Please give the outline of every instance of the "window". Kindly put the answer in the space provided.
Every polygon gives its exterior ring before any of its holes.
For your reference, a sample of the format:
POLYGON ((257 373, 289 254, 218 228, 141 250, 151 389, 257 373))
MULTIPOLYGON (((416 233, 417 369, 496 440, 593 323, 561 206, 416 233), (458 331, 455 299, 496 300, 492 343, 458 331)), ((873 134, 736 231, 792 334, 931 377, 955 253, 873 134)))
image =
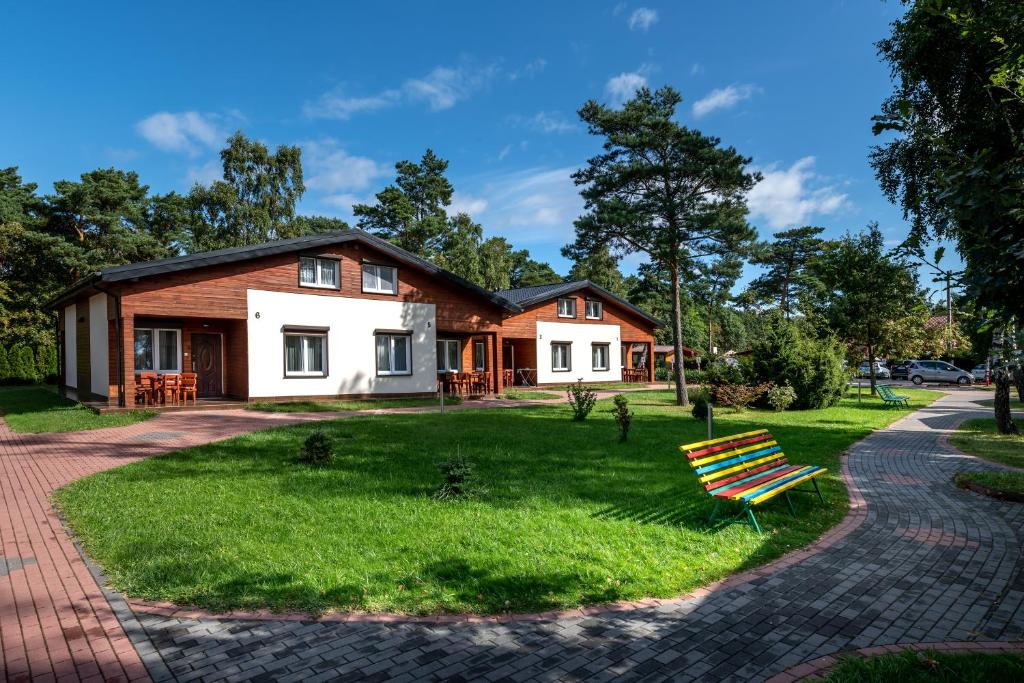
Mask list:
POLYGON ((558 317, 575 318, 576 316, 576 298, 559 298, 557 302, 557 313, 558 317))
POLYGON ((592 369, 595 371, 605 371, 609 370, 609 344, 603 343, 596 343, 592 345, 592 369))
POLYGON ((603 302, 592 300, 586 300, 585 305, 585 315, 586 319, 590 319, 599 320, 603 319, 603 302))
POLYGON ((475 341, 473 347, 473 362, 474 370, 480 372, 485 371, 486 367, 486 346, 484 341, 475 341))
POLYGON ((404 334, 377 334, 376 339, 376 362, 378 375, 411 375, 411 336, 404 334))
POLYGON ((326 361, 326 334, 302 334, 286 333, 284 337, 285 351, 285 377, 322 377, 327 376, 326 361))
POLYGON ((299 286, 335 289, 339 289, 339 261, 330 258, 308 257, 299 257, 299 286))
POLYGON ((459 372, 461 368, 461 350, 459 340, 446 340, 442 339, 437 341, 437 368, 438 372, 459 372))
POLYGON ((566 372, 571 371, 571 344, 563 342, 553 342, 551 345, 552 359, 552 372, 566 372))
POLYGON ((134 341, 135 353, 135 371, 155 371, 165 373, 181 373, 181 331, 177 329, 164 329, 136 328, 134 341))
POLYGON ((397 269, 394 267, 368 263, 363 265, 362 276, 362 288, 364 292, 393 294, 397 294, 397 269))

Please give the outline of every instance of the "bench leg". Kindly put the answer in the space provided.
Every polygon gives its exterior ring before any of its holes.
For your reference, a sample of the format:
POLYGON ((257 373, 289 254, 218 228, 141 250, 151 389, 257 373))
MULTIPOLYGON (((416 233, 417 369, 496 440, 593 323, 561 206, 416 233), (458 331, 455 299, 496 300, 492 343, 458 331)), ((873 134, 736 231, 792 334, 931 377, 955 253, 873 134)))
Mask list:
POLYGON ((822 495, 816 478, 811 480, 814 486, 815 492, 818 497, 820 502, 824 504, 824 500, 822 495))
POLYGON ((746 510, 752 525, 758 534, 762 534, 762 531, 757 521, 752 508, 747 505, 746 510))
POLYGON ((785 499, 788 505, 790 511, 793 516, 796 517, 796 511, 791 499, 788 491, 784 492, 785 499))
POLYGON ((718 519, 718 513, 720 508, 721 502, 716 499, 715 505, 709 519, 710 523, 715 523, 718 519))

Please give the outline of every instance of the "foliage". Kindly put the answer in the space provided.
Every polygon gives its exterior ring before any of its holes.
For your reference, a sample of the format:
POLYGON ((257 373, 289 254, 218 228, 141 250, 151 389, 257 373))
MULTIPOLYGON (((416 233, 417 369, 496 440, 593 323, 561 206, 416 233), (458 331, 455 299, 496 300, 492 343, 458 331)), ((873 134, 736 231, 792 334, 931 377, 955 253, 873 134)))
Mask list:
POLYGON ((771 388, 771 383, 746 384, 732 383, 724 383, 711 386, 712 399, 716 405, 732 407, 742 411, 755 402, 771 388))
MULTIPOLYGON (((746 221, 746 194, 759 179, 758 174, 747 171, 750 160, 733 149, 720 146, 720 140, 680 125, 673 119, 682 96, 669 86, 653 93, 644 86, 620 109, 614 109, 591 99, 578 112, 591 134, 604 138, 603 152, 589 159, 587 166, 572 175, 585 201, 586 213, 575 222, 576 239, 571 248, 574 253, 592 253, 605 246, 617 255, 642 253, 667 272, 671 291, 673 340, 677 347, 681 344, 681 279, 697 258, 710 262, 725 255, 741 255, 756 233, 746 221)), ((674 366, 678 404, 688 403, 682 362, 674 366)))
POLYGON ((10 374, 10 379, 16 380, 22 382, 34 382, 39 379, 33 351, 30 347, 20 344, 16 344, 10 348, 9 357, 11 367, 10 374))
POLYGON ((449 460, 437 463, 436 467, 443 476, 444 480, 433 496, 439 500, 474 499, 486 494, 486 489, 481 485, 475 472, 475 466, 463 457, 460 452, 449 460))
MULTIPOLYGON (((689 295, 699 304, 704 316, 704 326, 707 333, 704 340, 710 354, 714 345, 714 331, 715 321, 724 310, 724 304, 730 297, 730 292, 742 271, 743 261, 737 254, 726 254, 717 260, 705 263, 695 262, 692 272, 689 295)), ((720 340, 723 352, 730 349, 720 340)))
POLYGON ((708 394, 706 390, 697 391, 693 399, 693 405, 691 410, 691 414, 696 420, 705 421, 708 415, 708 394))
POLYGON ((626 395, 618 394, 613 399, 614 408, 611 411, 620 431, 620 441, 625 441, 627 440, 634 413, 629 410, 628 401, 626 395))
POLYGON ((825 242, 819 237, 825 228, 806 226, 775 232, 774 241, 759 243, 753 251, 751 263, 765 267, 766 271, 749 283, 748 288, 755 300, 775 306, 788 318, 795 312, 804 308, 805 299, 812 298, 814 293, 820 286, 807 266, 823 252, 825 242))
MULTIPOLYGON (((320 424, 338 440, 345 434, 345 465, 319 469, 294 467, 293 456, 313 427, 307 424, 269 429, 133 463, 75 481, 54 494, 73 531, 115 586, 131 596, 215 609, 346 610, 408 614, 534 612, 615 601, 678 596, 745 568, 753 568, 813 541, 844 517, 847 507, 839 466, 840 453, 865 435, 908 414, 903 409, 880 410, 852 399, 825 411, 723 413, 715 424, 721 435, 766 428, 803 464, 829 467, 829 475, 819 478, 826 503, 800 496, 796 518, 780 502, 757 514, 772 533, 762 536, 739 524, 709 534, 706 521, 712 501, 680 468, 678 445, 705 439, 706 427, 681 415, 672 391, 630 393, 635 426, 627 442, 609 449, 607 421, 593 420, 563 428, 569 409, 563 404, 501 409, 354 417, 320 424), (434 462, 453 453, 458 442, 490 489, 485 500, 442 505, 430 497, 439 478, 434 462)), ((925 404, 940 394, 911 390, 916 404, 925 404)), ((609 399, 595 409, 612 407, 609 399)))
POLYGON ((626 282, 618 267, 619 259, 611 253, 607 246, 602 246, 591 252, 578 252, 573 245, 567 245, 561 249, 562 256, 575 260, 566 279, 572 281, 589 280, 595 284, 620 296, 626 296, 626 282))
POLYGON ((767 392, 766 397, 766 402, 777 412, 781 412, 786 410, 796 401, 797 397, 796 392, 790 384, 773 385, 767 392))
POLYGON ((11 367, 9 362, 7 349, 2 345, 0 345, 0 381, 2 381, 10 376, 11 372, 11 367))
POLYGON ((763 328, 752 349, 752 375, 757 381, 774 383, 791 388, 795 395, 792 407, 799 409, 820 409, 835 405, 844 394, 848 379, 842 367, 843 350, 833 338, 818 339, 799 324, 784 318, 777 312, 763 328))
POLYGON ((87 407, 61 397, 52 388, 37 386, 0 387, 0 409, 5 421, 12 431, 26 433, 71 432, 129 425, 154 417, 155 411, 123 411, 98 414, 87 407))
POLYGON ((573 413, 573 420, 578 421, 583 421, 590 413, 596 403, 596 393, 590 388, 584 385, 581 378, 577 383, 567 387, 567 392, 568 402, 573 413))
POLYGON ((966 266, 963 279, 972 297, 985 307, 1020 316, 1024 313, 1024 259, 1024 136, 1024 27, 1019 0, 935 0, 914 2, 892 26, 892 35, 878 44, 880 56, 891 68, 895 88, 875 118, 874 132, 889 139, 872 151, 872 164, 881 187, 890 200, 900 204, 912 227, 906 244, 917 249, 933 238, 954 240, 966 266))
POLYGON ((996 387, 994 401, 994 412, 997 429, 1000 434, 1011 435, 1018 434, 1019 430, 1013 419, 1010 404, 1010 390, 1012 375, 1008 368, 1000 367, 993 374, 993 380, 996 387))
POLYGON ((320 428, 310 433, 306 438, 297 456, 297 461, 304 464, 319 466, 331 464, 335 460, 334 444, 330 436, 320 428))

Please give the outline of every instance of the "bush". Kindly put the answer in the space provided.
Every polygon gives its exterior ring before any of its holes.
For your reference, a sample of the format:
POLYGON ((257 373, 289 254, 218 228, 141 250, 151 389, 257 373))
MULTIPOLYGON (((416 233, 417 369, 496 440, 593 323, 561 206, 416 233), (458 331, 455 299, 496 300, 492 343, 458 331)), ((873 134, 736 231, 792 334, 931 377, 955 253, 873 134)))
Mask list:
POLYGON ((783 385, 777 385, 768 390, 766 397, 766 401, 776 412, 780 412, 784 411, 792 405, 796 399, 796 391, 788 384, 783 385))
POLYGON ((37 381, 37 373, 35 360, 33 352, 31 348, 22 344, 15 344, 10 349, 8 353, 8 360, 10 364, 10 379, 23 383, 30 383, 37 381))
POLYGON ((699 391, 693 399, 693 406, 691 410, 692 416, 699 421, 703 421, 707 419, 708 409, 708 394, 704 391, 699 391))
POLYGON ((318 429, 314 431, 305 439, 304 444, 298 455, 298 461, 305 464, 318 466, 331 464, 335 458, 333 443, 329 436, 322 429, 318 429))
POLYGON ((620 432, 620 441, 625 441, 627 440, 633 414, 628 407, 628 399, 623 395, 617 395, 613 398, 614 408, 612 412, 615 420, 618 425, 620 432))
POLYGON ((56 347, 52 345, 37 346, 36 353, 36 362, 37 378, 43 381, 50 382, 55 381, 58 373, 56 347))
POLYGON ((848 380, 842 366, 843 354, 841 347, 833 338, 818 339, 812 333, 804 331, 795 323, 776 315, 765 326, 753 347, 753 362, 751 368, 754 382, 772 382, 778 385, 790 385, 794 390, 796 397, 791 406, 797 409, 817 409, 829 407, 838 403, 844 394, 848 380))
POLYGON ((568 402, 573 411, 573 418, 576 422, 585 420, 592 410, 597 400, 595 392, 583 385, 582 378, 576 384, 567 386, 568 402))
POLYGON ((485 489, 480 485, 475 474, 475 466, 458 453, 454 458, 436 464, 437 469, 442 473, 444 480, 434 495, 437 500, 445 500, 466 499, 478 497, 486 493, 485 489))
POLYGON ((767 383, 755 384, 757 385, 739 384, 720 384, 712 387, 712 399, 716 405, 733 407, 741 411, 756 401, 769 390, 771 384, 767 383))
POLYGON ((669 381, 671 377, 671 373, 670 369, 666 366, 662 365, 655 368, 655 381, 669 381))
POLYGON ((10 363, 9 365, 7 350, 0 344, 0 382, 9 379, 11 372, 10 363))

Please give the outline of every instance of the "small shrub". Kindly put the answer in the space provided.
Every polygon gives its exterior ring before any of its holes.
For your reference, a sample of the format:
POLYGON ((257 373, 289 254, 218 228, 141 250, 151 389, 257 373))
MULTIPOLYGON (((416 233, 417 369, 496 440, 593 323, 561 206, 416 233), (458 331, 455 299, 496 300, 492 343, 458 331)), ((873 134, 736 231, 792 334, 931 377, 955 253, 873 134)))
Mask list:
POLYGON ((798 409, 817 409, 826 408, 836 404, 846 392, 848 377, 842 366, 843 354, 841 345, 833 338, 818 339, 812 330, 793 321, 784 320, 781 315, 773 314, 765 321, 760 334, 753 345, 752 381, 773 382, 780 385, 788 384, 794 388, 796 398, 791 407, 798 409))
POLYGON ((613 398, 614 408, 612 412, 620 431, 620 441, 626 442, 631 425, 633 414, 628 407, 628 399, 623 395, 618 395, 613 398))
POLYGON ((9 349, 8 358, 11 368, 10 378, 20 383, 30 383, 37 380, 37 373, 35 360, 33 352, 31 348, 22 344, 16 344, 9 349))
POLYGON ((444 480, 434 495, 437 500, 448 500, 476 498, 485 494, 487 490, 481 486, 475 474, 475 466, 459 453, 448 460, 436 464, 437 469, 443 474, 444 480))
POLYGON ((669 381, 671 376, 671 372, 667 366, 658 366, 655 370, 655 381, 669 381))
POLYGON ((305 464, 318 466, 323 465, 327 465, 333 462, 335 456, 333 443, 331 439, 323 430, 319 429, 314 431, 305 439, 304 444, 298 455, 298 461, 305 464))
POLYGON ((692 415, 696 420, 703 421, 707 420, 708 410, 708 394, 704 391, 699 391, 693 399, 693 406, 691 412, 692 415))
POLYGON ((740 411, 744 410, 761 396, 768 391, 771 385, 767 383, 755 384, 757 385, 739 384, 722 384, 712 387, 712 398, 716 405, 733 407, 740 411))
POLYGON ((768 404, 777 412, 783 412, 792 405, 796 399, 796 393, 792 386, 788 384, 776 385, 767 391, 766 399, 768 404))
POLYGON ((582 378, 576 384, 567 386, 568 402, 573 411, 573 419, 576 421, 583 421, 592 411, 597 399, 594 391, 583 385, 582 378))
POLYGON ((0 382, 1 382, 10 378, 10 365, 8 361, 8 354, 6 348, 0 344, 0 382))

